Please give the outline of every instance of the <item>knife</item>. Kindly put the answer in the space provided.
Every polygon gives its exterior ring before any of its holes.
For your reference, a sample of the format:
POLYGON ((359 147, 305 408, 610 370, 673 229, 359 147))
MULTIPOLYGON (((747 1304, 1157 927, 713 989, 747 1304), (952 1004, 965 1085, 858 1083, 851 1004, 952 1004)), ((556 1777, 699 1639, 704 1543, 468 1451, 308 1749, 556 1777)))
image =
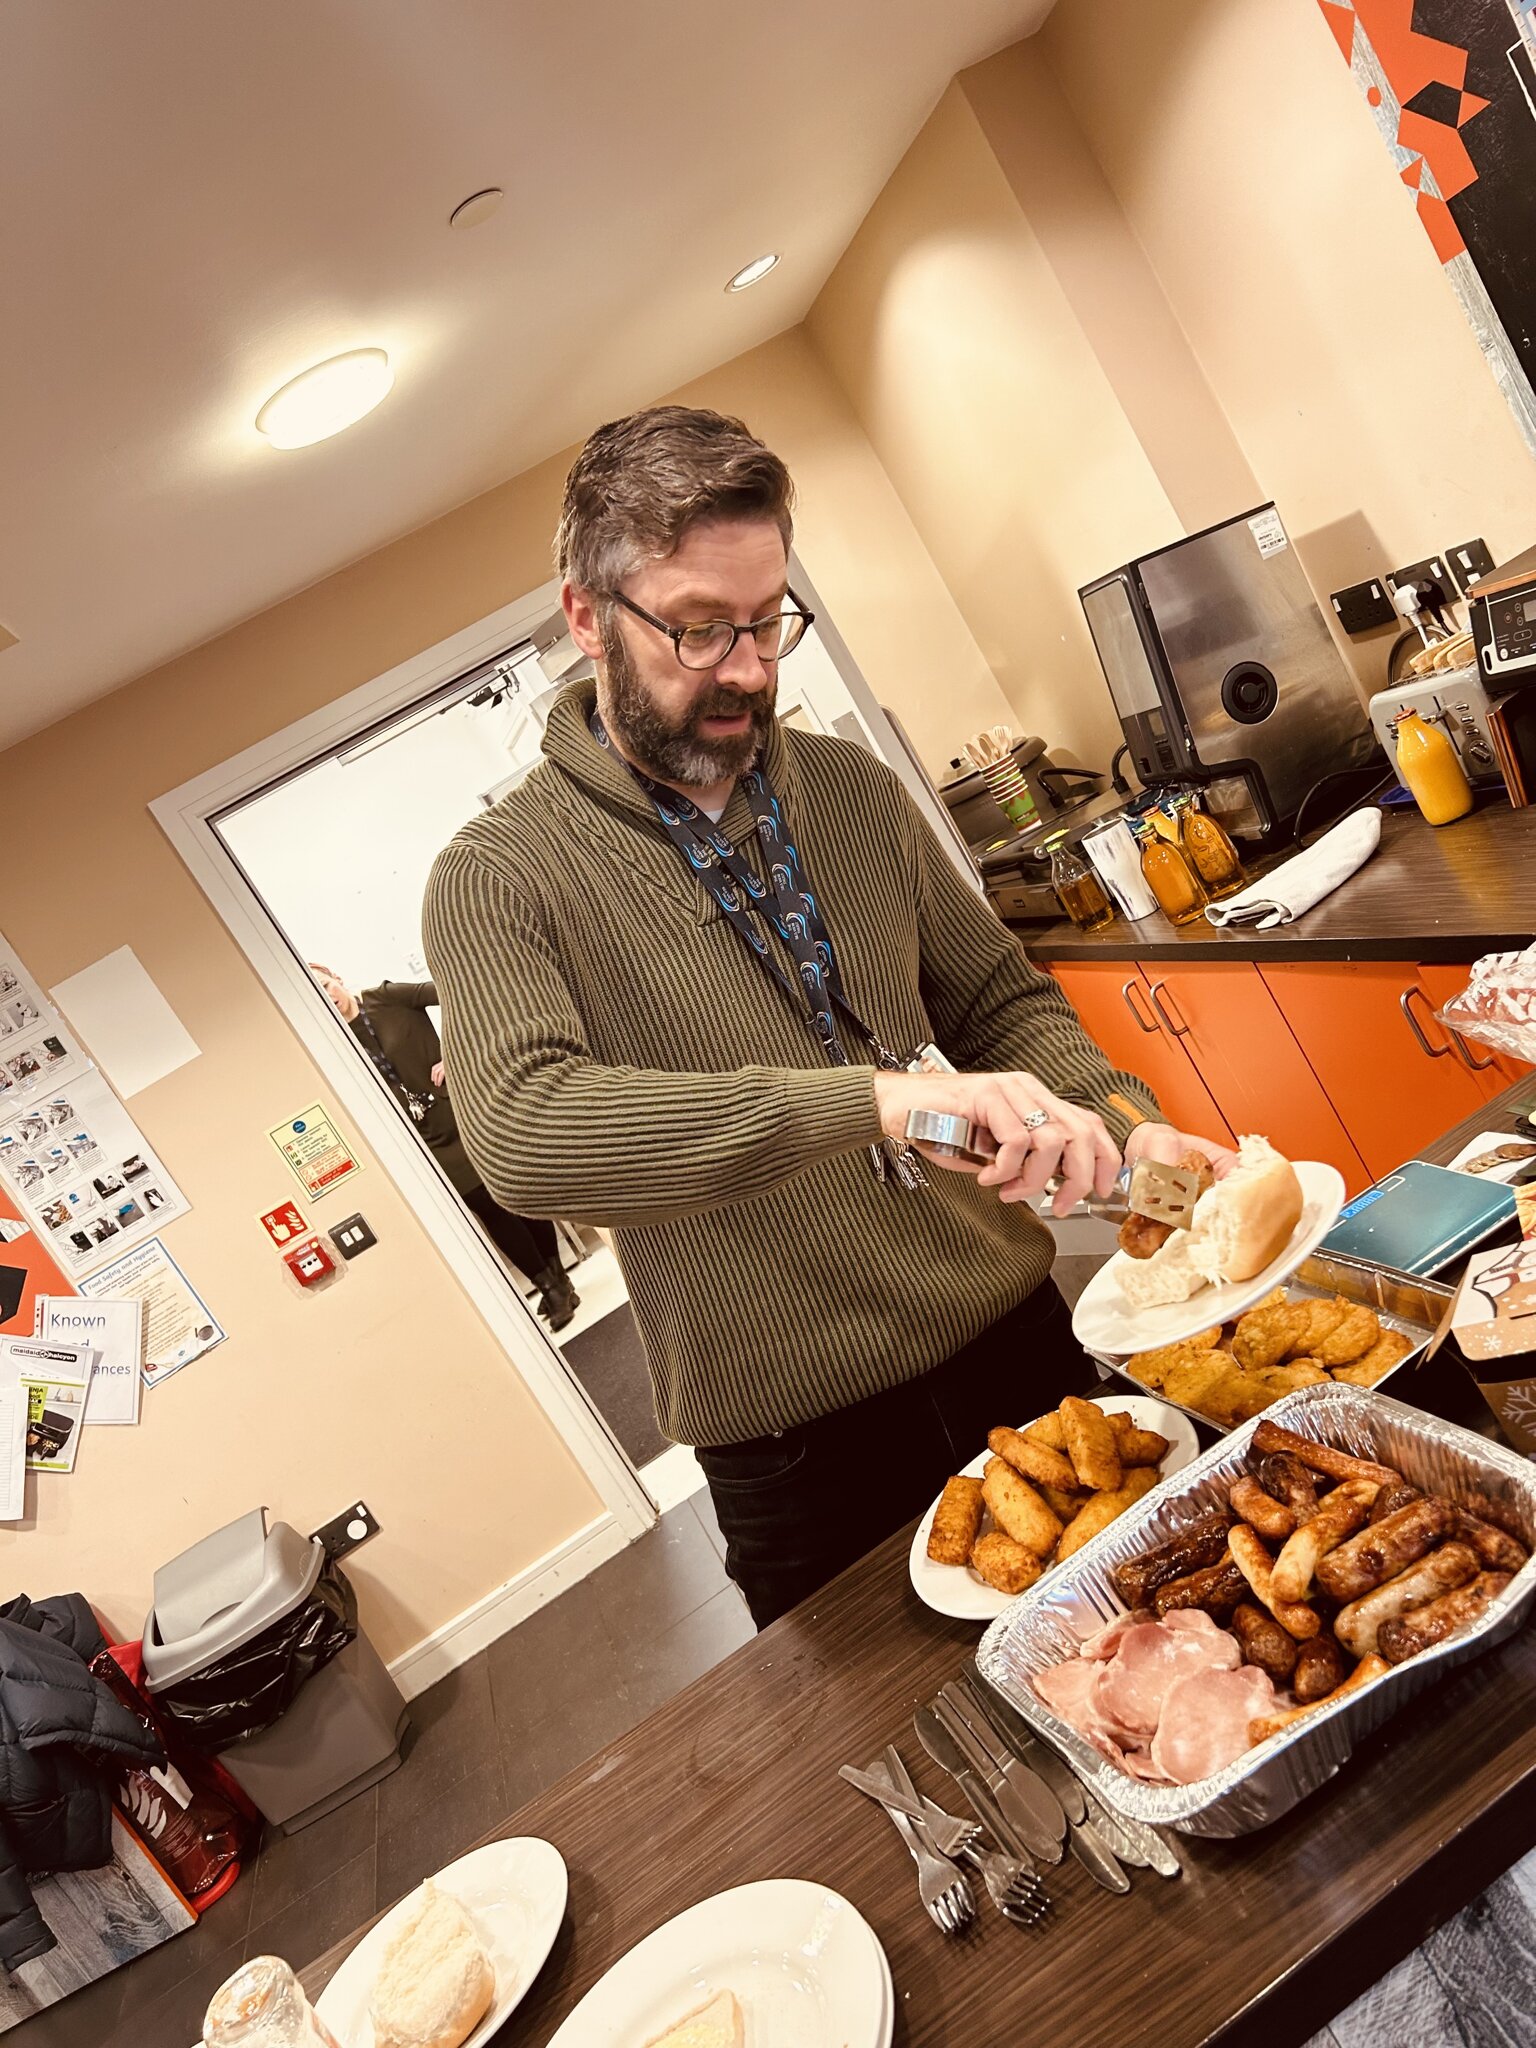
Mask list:
POLYGON ((1048 1831, 1058 1843, 1064 1839, 1067 1823, 1062 1804, 1032 1769, 1013 1754, 1002 1741, 969 1689, 956 1682, 941 1688, 941 1698, 964 1725, 1003 1782, 1019 1797, 1040 1826, 1048 1831))
POLYGON ((1003 1850, 1033 1867, 1034 1859, 1025 1843, 1001 1812, 981 1776, 930 1707, 920 1707, 914 1715, 913 1726, 921 1745, 932 1760, 952 1778, 973 1811, 1003 1850))
POLYGON ((1069 1824, 1068 1845, 1076 1858, 1096 1881, 1105 1889, 1122 1894, 1130 1891, 1130 1883, 1119 1863, 1091 1822, 1069 1824))
POLYGON ((941 1694, 929 1706, 953 1748, 959 1752, 1006 1822, 1012 1839, 1023 1844, 1034 1860, 1051 1865, 1059 1863, 1063 1853, 1062 1837, 1041 1821, 1037 1813, 1010 1786, 965 1723, 941 1694))
POLYGON ((917 1797, 910 1798, 894 1783, 861 1770, 854 1766, 846 1764, 838 1767, 838 1775, 851 1786, 882 1805, 893 1806, 924 1828, 929 1827, 932 1817, 917 1797))
POLYGON ((1083 1788, 1069 1767, 1038 1741, 1022 1716, 981 1673, 973 1658, 962 1673, 962 1683, 968 1683, 1004 1743, 1034 1770, 1057 1797, 1069 1821, 1082 1822, 1088 1817, 1083 1788))
POLYGON ((1030 1726, 1014 1706, 984 1677, 974 1657, 963 1670, 961 1681, 976 1694, 1004 1742, 1017 1749, 1059 1797, 1070 1821, 1090 1821, 1115 1856, 1173 1879, 1183 1874, 1183 1865, 1160 1832, 1148 1824, 1114 1814, 1030 1726))

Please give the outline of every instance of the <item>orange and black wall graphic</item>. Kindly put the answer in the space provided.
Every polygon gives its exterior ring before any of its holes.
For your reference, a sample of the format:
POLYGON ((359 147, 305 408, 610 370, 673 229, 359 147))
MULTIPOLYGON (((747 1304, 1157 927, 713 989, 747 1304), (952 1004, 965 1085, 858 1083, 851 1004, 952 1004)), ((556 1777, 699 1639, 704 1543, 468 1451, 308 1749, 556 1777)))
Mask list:
POLYGON ((1448 271, 1502 383, 1530 433, 1536 429, 1536 48, 1536 0, 1318 0, 1324 15, 1361 86, 1438 255, 1448 271))

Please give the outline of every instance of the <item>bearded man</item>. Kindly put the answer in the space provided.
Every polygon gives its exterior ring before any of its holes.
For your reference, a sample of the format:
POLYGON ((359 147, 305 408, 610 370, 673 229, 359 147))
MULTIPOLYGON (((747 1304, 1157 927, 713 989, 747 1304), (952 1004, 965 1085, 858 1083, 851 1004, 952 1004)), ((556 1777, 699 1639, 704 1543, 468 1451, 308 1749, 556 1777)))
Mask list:
POLYGON ((1049 1274, 1054 1243, 1032 1206, 1058 1176, 1057 1213, 1112 1184, 1125 1154, 1174 1160, 1196 1140, 1169 1129, 1143 1084, 1110 1068, 1053 980, 1037 969, 957 870, 891 769, 861 745, 776 724, 777 674, 812 622, 789 588, 792 488, 785 464, 734 418, 666 405, 594 432, 570 472, 556 548, 570 633, 597 671, 555 700, 539 766, 505 799, 465 827, 435 863, 423 917, 463 1142, 497 1201, 526 1215, 567 1215, 610 1227, 647 1354, 661 1429, 698 1451, 735 1578, 762 1627, 914 1516, 999 1424, 1038 1414, 1094 1377, 1049 1274), (983 1170, 918 1169, 903 1142, 910 1110, 958 1111, 991 1136, 997 1155, 983 1170), (932 1043, 959 1072, 907 1070, 932 1043))

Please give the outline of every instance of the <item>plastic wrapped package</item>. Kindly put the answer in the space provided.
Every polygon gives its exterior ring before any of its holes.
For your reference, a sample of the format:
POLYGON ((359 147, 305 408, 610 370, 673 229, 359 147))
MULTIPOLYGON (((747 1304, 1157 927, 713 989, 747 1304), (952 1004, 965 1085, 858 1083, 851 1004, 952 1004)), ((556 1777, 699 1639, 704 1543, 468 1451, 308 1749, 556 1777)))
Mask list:
POLYGON ((1439 1010, 1440 1020, 1463 1037, 1525 1062, 1536 1065, 1536 944, 1524 951, 1489 954, 1473 963, 1467 988, 1439 1010))
POLYGON ((165 1722, 202 1753, 215 1754, 270 1728, 281 1718, 303 1686, 358 1636, 355 1590, 337 1565, 327 1562, 303 1600, 262 1631, 188 1675, 154 1691, 154 1704, 165 1722))

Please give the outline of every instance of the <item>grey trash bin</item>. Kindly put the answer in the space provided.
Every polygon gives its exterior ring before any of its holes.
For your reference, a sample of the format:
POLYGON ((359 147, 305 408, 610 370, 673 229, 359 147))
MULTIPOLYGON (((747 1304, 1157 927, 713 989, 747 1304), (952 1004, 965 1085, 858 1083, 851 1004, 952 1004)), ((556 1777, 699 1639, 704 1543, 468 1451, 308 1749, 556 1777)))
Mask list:
MULTIPOLYGON (((309 1678, 274 1725, 219 1750, 218 1757, 268 1821, 288 1833, 309 1825, 397 1769, 409 1716, 405 1702, 371 1643, 362 1632, 309 1678)), ((151 1695, 212 1668, 308 1601, 326 1561, 323 1546, 280 1521, 268 1529, 265 1508, 257 1508, 202 1540, 156 1571, 153 1602, 143 1633, 144 1680, 151 1695)))

